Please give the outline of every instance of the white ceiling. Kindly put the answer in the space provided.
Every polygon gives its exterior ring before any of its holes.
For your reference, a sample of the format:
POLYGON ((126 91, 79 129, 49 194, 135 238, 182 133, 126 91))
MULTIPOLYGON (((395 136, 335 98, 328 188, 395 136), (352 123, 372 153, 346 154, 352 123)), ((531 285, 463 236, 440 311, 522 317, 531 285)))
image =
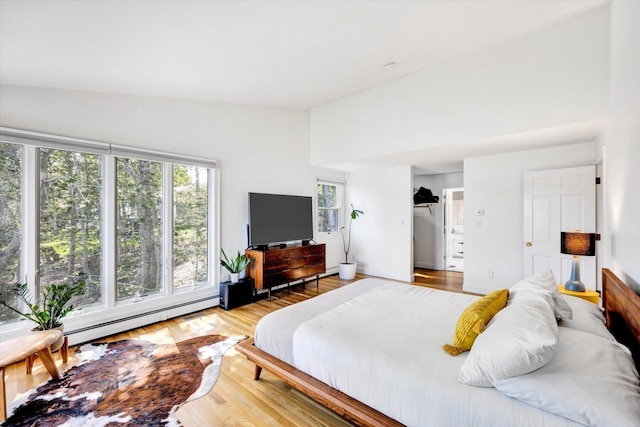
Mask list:
POLYGON ((214 101, 229 103, 306 109, 350 95, 456 56, 515 38, 602 4, 609 0, 511 0, 319 1, 94 0, 0 0, 0 83, 214 101), (392 68, 384 68, 389 61, 397 64, 392 68))

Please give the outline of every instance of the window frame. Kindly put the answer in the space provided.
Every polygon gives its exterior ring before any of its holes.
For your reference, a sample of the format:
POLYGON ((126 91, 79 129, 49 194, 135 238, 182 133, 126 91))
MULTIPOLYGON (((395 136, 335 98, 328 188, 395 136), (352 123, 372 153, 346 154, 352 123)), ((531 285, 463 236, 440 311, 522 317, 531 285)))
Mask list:
POLYGON ((316 189, 315 193, 317 198, 317 187, 320 185, 327 185, 336 187, 336 203, 337 207, 328 208, 319 206, 319 199, 316 200, 316 207, 317 211, 315 217, 316 223, 315 227, 318 238, 325 239, 340 236, 340 229, 342 228, 343 224, 345 189, 345 182, 327 179, 317 178, 316 189), (337 230, 333 232, 320 231, 318 221, 319 214, 321 210, 333 210, 337 210, 337 215, 338 221, 337 230))
POLYGON ((116 208, 115 222, 111 225, 116 233, 115 245, 112 249, 115 253, 116 258, 120 256, 117 252, 118 239, 119 239, 117 226, 118 216, 118 196, 117 192, 118 184, 117 180, 118 178, 117 163, 118 158, 147 161, 159 164, 160 172, 161 173, 159 190, 162 204, 159 211, 160 215, 160 223, 159 227, 160 239, 160 262, 162 263, 160 283, 161 289, 155 292, 146 295, 142 294, 139 298, 134 296, 125 297, 118 299, 117 293, 119 285, 118 280, 118 268, 116 267, 114 282, 116 294, 116 304, 121 304, 129 301, 134 302, 138 302, 145 298, 151 298, 164 295, 170 295, 171 293, 166 286, 170 286, 166 275, 168 271, 166 263, 172 249, 166 245, 171 242, 166 223, 172 218, 172 212, 167 210, 167 204, 172 204, 172 195, 169 188, 171 185, 171 178, 167 176, 172 165, 158 160, 151 160, 134 156, 113 155, 114 160, 116 185, 115 186, 115 203, 114 208, 116 208))
MULTIPOLYGON (((174 264, 175 256, 174 251, 175 243, 174 238, 175 216, 173 216, 175 204, 175 184, 172 177, 166 184, 171 201, 171 205, 165 208, 172 211, 171 224, 167 224, 168 229, 167 234, 167 246, 171 251, 171 255, 167 257, 166 266, 167 266, 166 275, 167 279, 171 274, 170 282, 166 285, 171 287, 171 293, 187 292, 190 287, 198 287, 202 284, 206 285, 210 279, 215 270, 214 265, 211 258, 216 258, 212 252, 211 247, 212 240, 211 238, 212 222, 210 213, 215 204, 212 204, 211 197, 214 185, 215 185, 213 173, 210 168, 206 168, 207 202, 207 274, 208 280, 205 282, 195 282, 190 285, 176 287, 175 283, 174 264)), ((174 178, 175 164, 170 164, 170 175, 174 178)), ((187 165, 201 168, 202 166, 187 165)))
MULTIPOLYGON (((104 165, 105 157, 100 154, 72 149, 65 147, 56 148, 49 146, 45 147, 37 146, 31 146, 35 151, 32 157, 36 159, 36 164, 31 166, 37 168, 33 172, 30 170, 26 172, 31 173, 35 172, 37 176, 38 193, 36 219, 37 256, 34 262, 37 262, 35 274, 31 277, 35 277, 34 286, 29 283, 33 295, 40 295, 41 288, 46 285, 42 283, 43 276, 42 271, 43 262, 40 258, 42 251, 41 242, 42 244, 42 224, 40 220, 42 205, 42 183, 40 173, 41 170, 42 150, 63 151, 101 157, 98 160, 101 164, 99 168, 100 172, 99 183, 100 181, 100 202, 103 203, 104 193, 104 165)), ((101 297, 101 301, 82 307, 89 307, 95 305, 102 305, 104 298, 104 283, 103 279, 104 269, 104 254, 100 253, 101 268, 100 266, 101 297)), ((100 216, 100 223, 104 226, 104 204, 100 216)), ((103 235, 100 239, 101 248, 104 247, 103 240, 103 235)), ((23 197, 25 190, 30 190, 30 187, 23 187, 23 197)))

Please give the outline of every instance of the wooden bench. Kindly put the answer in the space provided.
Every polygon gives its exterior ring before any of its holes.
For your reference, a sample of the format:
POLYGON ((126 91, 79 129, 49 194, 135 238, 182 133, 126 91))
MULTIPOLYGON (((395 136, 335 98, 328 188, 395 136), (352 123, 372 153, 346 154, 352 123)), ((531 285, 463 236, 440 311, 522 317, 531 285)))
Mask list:
MULTIPOLYGON (((5 383, 4 378, 5 368, 12 364, 26 360, 27 372, 31 372, 31 367, 36 355, 40 357, 45 367, 53 379, 59 379, 60 375, 51 354, 50 346, 58 340, 62 336, 62 332, 58 330, 48 330, 46 331, 39 331, 30 333, 23 337, 16 338, 2 342, 0 346, 0 421, 4 421, 7 416, 7 408, 5 392, 5 383)), ((66 348, 60 352, 66 357, 66 348)), ((68 345, 66 339, 63 348, 68 345)))

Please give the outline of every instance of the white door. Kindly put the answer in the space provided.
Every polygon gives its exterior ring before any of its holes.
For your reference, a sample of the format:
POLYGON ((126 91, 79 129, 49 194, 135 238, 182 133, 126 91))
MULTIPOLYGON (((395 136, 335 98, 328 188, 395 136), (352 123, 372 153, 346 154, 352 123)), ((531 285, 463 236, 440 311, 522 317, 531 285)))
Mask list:
MULTIPOLYGON (((596 232, 595 166, 580 167, 530 172, 524 173, 524 272, 526 276, 550 269, 554 271, 555 278, 560 283, 565 283, 571 275, 572 255, 560 254, 560 232, 567 231, 596 232)), ((582 256, 580 260, 581 279, 587 289, 596 290, 596 266, 595 257, 582 256)))

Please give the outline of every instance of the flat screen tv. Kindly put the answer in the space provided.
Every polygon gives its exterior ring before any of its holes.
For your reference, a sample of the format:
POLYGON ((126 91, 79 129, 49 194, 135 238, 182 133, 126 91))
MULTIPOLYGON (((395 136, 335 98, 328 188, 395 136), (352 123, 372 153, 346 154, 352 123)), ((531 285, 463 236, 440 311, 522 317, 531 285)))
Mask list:
POLYGON ((301 196, 255 193, 249 193, 249 245, 254 247, 293 241, 305 241, 313 239, 313 207, 312 196, 301 196))

